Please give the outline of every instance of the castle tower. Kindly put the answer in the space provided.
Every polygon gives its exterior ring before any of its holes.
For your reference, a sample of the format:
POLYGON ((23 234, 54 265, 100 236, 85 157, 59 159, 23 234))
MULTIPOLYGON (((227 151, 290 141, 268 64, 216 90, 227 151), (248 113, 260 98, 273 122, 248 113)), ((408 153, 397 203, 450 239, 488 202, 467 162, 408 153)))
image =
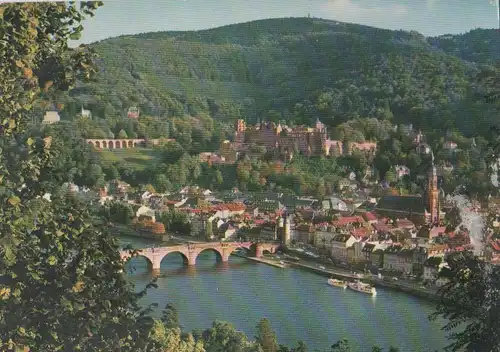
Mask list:
POLYGON ((428 210, 430 213, 430 225, 438 225, 440 218, 439 210, 440 206, 439 201, 439 192, 438 185, 437 170, 434 164, 434 155, 432 152, 431 157, 432 157, 431 162, 431 167, 428 174, 427 200, 428 204, 428 210))
POLYGON ((245 120, 239 119, 235 122, 235 131, 238 132, 244 132, 246 128, 245 120))
POLYGON ((241 119, 238 119, 235 123, 235 143, 239 146, 240 146, 244 143, 245 139, 245 135, 246 127, 245 121, 241 119))

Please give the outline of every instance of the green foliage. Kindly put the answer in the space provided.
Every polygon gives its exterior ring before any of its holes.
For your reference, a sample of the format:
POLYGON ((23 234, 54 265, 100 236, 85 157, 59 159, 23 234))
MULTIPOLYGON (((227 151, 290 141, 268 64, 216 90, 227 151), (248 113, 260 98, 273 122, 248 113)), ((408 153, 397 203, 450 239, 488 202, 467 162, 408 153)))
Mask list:
POLYGON ((169 211, 161 213, 158 220, 159 222, 163 223, 167 232, 176 233, 184 235, 190 235, 191 231, 191 224, 188 218, 186 213, 181 212, 174 210, 169 210, 169 211))
POLYGON ((123 202, 115 201, 111 201, 113 202, 108 202, 101 208, 100 212, 101 216, 102 216, 110 222, 112 222, 121 224, 126 225, 130 224, 135 214, 132 208, 129 204, 123 202))
MULTIPOLYGON (((357 116, 370 116, 386 121, 407 121, 412 109, 452 106, 459 98, 464 97, 475 69, 463 61, 434 49, 423 36, 407 32, 386 30, 325 20, 302 18, 281 19, 256 21, 197 32, 162 32, 119 37, 102 41, 92 46, 102 57, 99 83, 78 87, 66 98, 64 113, 70 116, 79 109, 84 97, 94 98, 88 107, 100 117, 107 119, 124 116, 129 106, 138 106, 143 114, 162 118, 173 117, 208 115, 217 120, 233 120, 240 117, 253 121, 262 118, 277 120, 283 119, 309 124, 318 116, 332 127, 357 116)), ((431 117, 424 122, 436 123, 431 117)))
POLYGON ((163 311, 161 320, 167 329, 179 328, 179 320, 178 313, 174 306, 170 303, 168 303, 163 311))
POLYGON ((260 320, 257 326, 257 330, 256 341, 262 348, 264 352, 278 352, 278 346, 276 334, 272 328, 270 323, 268 319, 264 318, 260 320))
POLYGON ((449 333, 452 343, 447 347, 447 351, 457 351, 461 350, 474 351, 499 351, 500 341, 497 333, 498 329, 498 317, 500 313, 500 299, 498 287, 500 286, 500 270, 497 266, 486 263, 471 252, 459 252, 450 256, 447 261, 450 269, 443 268, 439 275, 448 279, 449 283, 442 287, 440 291, 441 299, 435 313, 429 318, 434 319, 440 316, 448 320, 443 329, 449 333))
POLYGON ((99 182, 98 165, 92 159, 81 140, 66 139, 55 133, 32 134, 27 128, 29 115, 38 99, 58 89, 66 89, 78 78, 89 77, 95 71, 91 64, 92 57, 85 47, 69 50, 66 41, 80 32, 83 14, 91 14, 99 3, 85 2, 79 6, 60 3, 29 3, 0 5, 0 32, 3 40, 10 44, 0 48, 0 106, 1 135, 0 142, 0 202, 1 206, 0 217, 0 289, 2 296, 0 303, 0 349, 7 351, 19 350, 48 351, 96 351, 125 350, 144 351, 147 346, 146 336, 153 319, 143 316, 137 301, 143 292, 136 296, 120 272, 123 268, 116 240, 97 219, 95 211, 86 201, 72 196, 60 188, 70 177, 90 184, 99 182), (48 191, 52 193, 51 203, 40 197, 48 191), (71 146, 77 146, 76 151, 66 150, 71 146))

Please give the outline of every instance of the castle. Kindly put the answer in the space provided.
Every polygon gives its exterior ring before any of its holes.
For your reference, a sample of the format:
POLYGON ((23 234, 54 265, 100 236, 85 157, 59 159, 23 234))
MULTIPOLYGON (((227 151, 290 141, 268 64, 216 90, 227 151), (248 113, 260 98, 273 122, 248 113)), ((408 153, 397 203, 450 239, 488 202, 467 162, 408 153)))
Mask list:
POLYGON ((359 143, 350 143, 346 147, 342 141, 328 139, 327 127, 317 119, 314 127, 309 127, 301 126, 293 128, 272 122, 263 122, 253 126, 247 126, 244 120, 238 119, 235 124, 235 129, 234 142, 224 141, 221 146, 221 154, 228 160, 236 160, 239 153, 246 152, 252 144, 265 146, 267 150, 276 150, 285 155, 288 159, 292 158, 294 154, 299 153, 309 156, 338 156, 344 154, 351 154, 354 149, 357 149, 374 153, 376 149, 376 143, 371 142, 359 143))

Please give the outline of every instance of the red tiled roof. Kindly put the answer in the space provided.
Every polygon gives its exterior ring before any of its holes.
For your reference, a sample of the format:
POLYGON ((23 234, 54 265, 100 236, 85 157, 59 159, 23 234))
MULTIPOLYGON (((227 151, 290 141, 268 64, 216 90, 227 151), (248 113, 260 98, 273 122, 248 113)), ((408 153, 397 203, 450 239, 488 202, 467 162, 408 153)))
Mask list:
POLYGON ((373 221, 377 220, 377 218, 375 214, 371 212, 367 212, 363 214, 364 219, 367 221, 373 221))
POLYGON ((407 219, 401 219, 397 221, 397 227, 413 227, 414 225, 415 224, 411 221, 407 219))
POLYGON ((500 251, 500 245, 499 241, 495 241, 491 243, 492 246, 495 251, 500 251))
POLYGON ((367 237, 369 234, 369 230, 366 228, 359 228, 351 231, 351 234, 355 237, 367 237))
POLYGON ((372 224, 373 228, 377 231, 387 232, 391 230, 393 228, 392 226, 380 221, 377 223, 372 224))
POLYGON ((360 216, 353 216, 349 217, 344 217, 337 220, 332 223, 336 226, 341 226, 357 222, 362 223, 364 222, 363 218, 360 216))

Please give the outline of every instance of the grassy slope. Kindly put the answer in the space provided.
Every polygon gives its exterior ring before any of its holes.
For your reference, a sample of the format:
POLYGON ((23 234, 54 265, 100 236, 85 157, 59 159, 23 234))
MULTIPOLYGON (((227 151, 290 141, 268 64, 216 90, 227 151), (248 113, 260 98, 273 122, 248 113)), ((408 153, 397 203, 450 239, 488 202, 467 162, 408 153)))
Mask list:
POLYGON ((143 170, 154 162, 156 154, 155 149, 143 148, 135 148, 131 149, 124 149, 102 150, 98 151, 98 152, 102 158, 104 163, 108 163, 122 162, 128 167, 133 170, 143 170))

